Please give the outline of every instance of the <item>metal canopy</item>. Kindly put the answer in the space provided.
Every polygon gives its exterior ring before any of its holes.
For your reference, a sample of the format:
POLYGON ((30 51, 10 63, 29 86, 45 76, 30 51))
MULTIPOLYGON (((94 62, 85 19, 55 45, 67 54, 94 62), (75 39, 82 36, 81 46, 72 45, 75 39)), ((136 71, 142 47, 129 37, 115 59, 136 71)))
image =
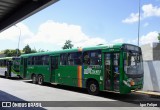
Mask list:
POLYGON ((30 16, 46 7, 58 1, 59 0, 0 0, 0 32, 8 28, 17 23, 30 16))

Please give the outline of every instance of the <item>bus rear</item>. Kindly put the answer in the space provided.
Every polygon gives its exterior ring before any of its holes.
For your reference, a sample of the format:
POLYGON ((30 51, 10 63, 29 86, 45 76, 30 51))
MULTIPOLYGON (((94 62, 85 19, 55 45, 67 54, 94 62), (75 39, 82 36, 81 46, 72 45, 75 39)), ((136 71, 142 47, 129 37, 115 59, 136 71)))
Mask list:
POLYGON ((8 62, 12 61, 12 57, 2 57, 4 58, 0 58, 0 75, 7 77, 8 77, 7 71, 8 69, 8 62))
POLYGON ((15 77, 19 76, 19 58, 15 57, 2 57, 4 58, 0 58, 0 74, 6 77, 7 78, 11 77, 15 77))

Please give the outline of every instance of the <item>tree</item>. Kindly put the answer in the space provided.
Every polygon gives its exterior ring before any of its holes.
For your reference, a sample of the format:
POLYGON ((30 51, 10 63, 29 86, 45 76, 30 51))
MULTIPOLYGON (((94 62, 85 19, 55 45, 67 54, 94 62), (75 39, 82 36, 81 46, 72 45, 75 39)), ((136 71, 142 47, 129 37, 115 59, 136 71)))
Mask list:
POLYGON ((36 49, 32 49, 31 52, 32 53, 37 53, 37 50, 36 49))
POLYGON ((66 40, 66 41, 63 47, 61 48, 64 49, 71 49, 73 47, 73 43, 72 45, 70 40, 66 40))
POLYGON ((39 49, 38 52, 46 52, 42 49, 39 49))
POLYGON ((5 51, 4 49, 4 53, 6 57, 19 56, 21 55, 21 53, 18 48, 18 56, 17 53, 17 49, 13 50, 6 49, 5 51))
POLYGON ((96 46, 105 45, 103 44, 99 44, 96 46))
POLYGON ((23 48, 23 52, 26 54, 27 54, 32 52, 30 46, 28 44, 23 48))
POLYGON ((4 53, 6 57, 9 57, 10 55, 10 51, 11 50, 8 49, 4 50, 4 53))
POLYGON ((160 33, 158 33, 158 39, 160 43, 160 33))

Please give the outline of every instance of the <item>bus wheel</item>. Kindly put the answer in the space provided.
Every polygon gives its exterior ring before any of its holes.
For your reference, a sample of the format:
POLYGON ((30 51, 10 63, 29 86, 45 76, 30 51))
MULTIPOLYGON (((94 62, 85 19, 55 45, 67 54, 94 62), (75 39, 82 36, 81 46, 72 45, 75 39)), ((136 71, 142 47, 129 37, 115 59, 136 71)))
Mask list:
POLYGON ((19 75, 17 75, 18 79, 22 79, 23 78, 19 75))
POLYGON ((99 86, 97 82, 93 80, 90 80, 87 85, 87 89, 89 94, 93 95, 97 95, 99 92, 99 86))
POLYGON ((37 80, 36 75, 32 75, 32 81, 35 85, 37 82, 37 80))
POLYGON ((43 77, 44 76, 40 75, 38 77, 38 84, 42 85, 43 83, 43 77))

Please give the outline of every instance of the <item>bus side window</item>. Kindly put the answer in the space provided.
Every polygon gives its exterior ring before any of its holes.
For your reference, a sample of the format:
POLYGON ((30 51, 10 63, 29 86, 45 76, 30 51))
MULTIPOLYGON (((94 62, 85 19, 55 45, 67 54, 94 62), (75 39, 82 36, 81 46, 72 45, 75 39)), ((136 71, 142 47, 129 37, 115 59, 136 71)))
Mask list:
POLYGON ((4 66, 7 66, 7 60, 4 60, 4 66))
POLYGON ((119 72, 120 59, 120 55, 121 54, 117 53, 112 54, 114 55, 113 58, 114 60, 113 65, 114 63, 113 67, 114 66, 113 70, 114 68, 114 74, 115 72, 114 76, 117 81, 119 78, 119 74, 120 70, 119 72))
POLYGON ((90 52, 84 52, 83 55, 83 61, 84 65, 90 65, 90 52))
POLYGON ((49 65, 49 56, 42 56, 42 61, 43 65, 49 65))
POLYGON ((101 65, 101 51, 97 50, 99 51, 92 51, 91 54, 90 61, 90 65, 101 65))
POLYGON ((68 54, 64 53, 65 54, 61 54, 60 57, 60 65, 67 65, 67 60, 68 54))
POLYGON ((36 55, 34 58, 34 64, 37 65, 38 65, 38 57, 36 55))
POLYGON ((35 63, 35 59, 34 61, 35 57, 32 57, 31 64, 32 65, 36 64, 35 63))
POLYGON ((79 52, 78 51, 77 56, 75 63, 76 61, 76 65, 81 65, 82 63, 82 54, 83 53, 79 52))
POLYGON ((42 61, 42 56, 36 56, 35 59, 35 65, 42 65, 43 64, 42 61))
POLYGON ((68 65, 81 65, 82 53, 80 52, 76 52, 74 53, 69 53, 68 56, 68 65))
POLYGON ((23 58, 21 58, 21 65, 23 65, 23 58))
POLYGON ((74 53, 69 53, 68 56, 68 65, 74 65, 74 53))
POLYGON ((119 60, 120 56, 119 58, 119 53, 114 53, 114 66, 118 66, 120 62, 119 63, 120 58, 119 60))
POLYGON ((31 64, 32 60, 32 57, 29 57, 28 60, 28 65, 32 65, 32 62, 31 64))

